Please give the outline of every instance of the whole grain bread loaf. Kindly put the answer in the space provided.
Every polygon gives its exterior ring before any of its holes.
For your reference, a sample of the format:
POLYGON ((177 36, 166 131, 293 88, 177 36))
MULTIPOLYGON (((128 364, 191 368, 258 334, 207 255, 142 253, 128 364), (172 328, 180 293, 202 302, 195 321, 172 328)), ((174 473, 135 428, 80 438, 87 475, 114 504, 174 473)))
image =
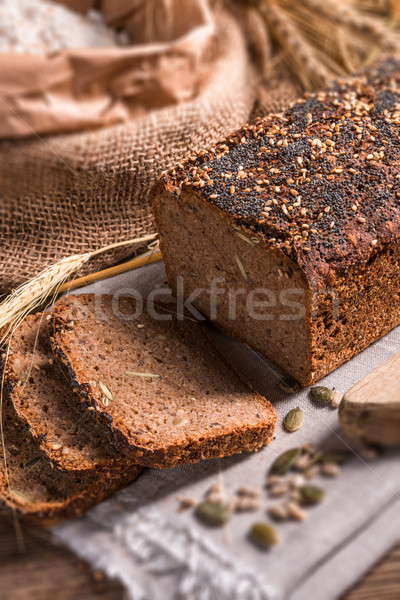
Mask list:
POLYGON ((26 425, 19 420, 12 404, 5 393, 1 405, 2 423, 2 449, 0 453, 0 500, 10 509, 16 512, 19 517, 33 524, 44 526, 50 526, 68 517, 80 516, 84 511, 100 502, 135 479, 140 473, 142 469, 135 465, 124 471, 103 473, 99 476, 85 477, 54 470, 32 437, 26 425))
POLYGON ((74 393, 68 380, 55 361, 51 346, 47 329, 49 314, 40 313, 26 317, 14 332, 1 357, 4 386, 10 397, 19 418, 28 425, 30 432, 50 461, 60 469, 82 474, 95 474, 101 471, 123 471, 131 467, 131 461, 112 446, 105 436, 103 427, 96 421, 94 411, 89 412, 74 393))
POLYGON ((251 392, 231 371, 216 352, 211 348, 198 323, 193 319, 177 313, 175 309, 167 310, 128 298, 98 297, 87 295, 78 297, 70 296, 60 299, 52 309, 51 334, 53 348, 70 377, 72 384, 88 407, 94 407, 98 420, 103 423, 117 447, 139 464, 154 467, 164 467, 258 449, 271 440, 276 424, 276 414, 270 403, 258 394, 251 392))
POLYGON ((219 326, 273 361, 286 373, 305 385, 314 382, 359 352, 400 323, 400 142, 400 61, 392 59, 366 73, 334 84, 322 91, 307 95, 282 113, 270 115, 255 124, 248 125, 227 139, 201 152, 197 158, 184 163, 164 176, 153 190, 152 201, 169 283, 175 292, 192 298, 192 303, 219 326))

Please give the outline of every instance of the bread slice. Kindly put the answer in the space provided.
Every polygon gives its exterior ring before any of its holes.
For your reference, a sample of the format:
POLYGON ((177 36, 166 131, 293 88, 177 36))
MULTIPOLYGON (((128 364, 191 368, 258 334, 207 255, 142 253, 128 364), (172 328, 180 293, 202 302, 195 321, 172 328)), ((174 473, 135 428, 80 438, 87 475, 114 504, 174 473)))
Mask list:
POLYGON ((4 371, 4 383, 19 418, 27 424, 31 433, 52 463, 61 469, 83 474, 95 474, 101 471, 125 470, 130 464, 129 459, 114 448, 105 437, 103 427, 96 422, 94 411, 89 412, 74 393, 69 382, 54 360, 47 330, 47 318, 51 315, 40 313, 26 318, 15 331, 10 341, 8 353, 3 352, 2 360, 5 364, 4 371))
POLYGON ((32 437, 26 425, 19 420, 9 399, 5 393, 2 404, 2 448, 0 454, 0 500, 10 509, 16 511, 19 517, 35 525, 50 526, 68 517, 79 516, 86 510, 104 499, 136 478, 142 470, 134 464, 124 472, 112 472, 90 477, 82 477, 53 469, 32 437))
POLYGON ((139 464, 154 467, 165 467, 257 449, 270 442, 276 423, 276 414, 270 403, 258 394, 252 392, 233 374, 203 335, 200 324, 191 319, 157 309, 150 312, 148 305, 131 298, 114 299, 110 296, 98 297, 88 295, 77 297, 71 296, 61 299, 53 308, 51 326, 53 348, 69 373, 72 383, 88 406, 94 407, 98 418, 104 423, 118 447, 139 464))

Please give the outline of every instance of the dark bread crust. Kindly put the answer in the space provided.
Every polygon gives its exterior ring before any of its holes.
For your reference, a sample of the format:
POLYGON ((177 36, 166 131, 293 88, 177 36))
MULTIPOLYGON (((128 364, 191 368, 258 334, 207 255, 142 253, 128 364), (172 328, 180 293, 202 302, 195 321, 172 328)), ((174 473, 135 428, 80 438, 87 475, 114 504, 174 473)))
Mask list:
POLYGON ((334 83, 324 90, 307 94, 283 113, 272 114, 252 125, 247 125, 236 133, 163 176, 162 184, 178 202, 182 191, 187 190, 216 207, 235 223, 250 228, 264 239, 270 247, 278 249, 299 267, 311 284, 320 287, 334 283, 336 277, 346 275, 349 270, 366 263, 400 239, 400 174, 398 164, 400 153, 400 116, 399 112, 400 60, 390 59, 362 74, 334 83), (240 167, 243 176, 238 177, 240 167))
POLYGON ((101 472, 123 472, 131 468, 131 461, 124 455, 118 452, 105 440, 98 440, 99 436, 103 437, 104 433, 101 427, 96 423, 94 414, 90 414, 84 407, 79 405, 79 400, 70 387, 68 381, 56 364, 52 366, 44 365, 39 373, 35 368, 35 360, 39 360, 50 348, 50 341, 46 342, 42 339, 47 329, 47 321, 43 321, 43 313, 27 316, 10 339, 6 350, 0 353, 0 368, 3 378, 4 388, 14 406, 17 415, 28 427, 31 434, 47 457, 56 468, 82 475, 95 475, 101 472), (44 395, 34 398, 37 403, 44 404, 57 401, 57 422, 48 423, 48 416, 41 406, 34 411, 31 406, 33 399, 29 394, 40 394, 44 395), (36 389, 32 389, 29 381, 23 381, 17 369, 17 362, 21 356, 31 366, 29 378, 36 382, 36 389), (75 437, 81 449, 75 450, 70 447, 70 433, 65 427, 76 427, 75 437), (55 433, 60 446, 71 448, 67 455, 62 452, 63 448, 54 449, 51 440, 55 433), (31 351, 29 340, 33 336, 36 340, 36 355, 31 351), (54 399, 46 400, 45 393, 54 395, 54 399), (100 449, 90 447, 97 442, 101 444, 100 449), (60 420, 60 410, 63 414, 64 420, 60 420))
POLYGON ((0 501, 10 510, 16 513, 21 520, 36 526, 45 528, 54 526, 69 518, 76 518, 82 515, 89 509, 100 503, 116 492, 134 481, 139 476, 143 469, 135 465, 124 473, 120 473, 117 477, 105 476, 82 480, 82 484, 76 492, 71 493, 68 497, 48 502, 30 500, 26 502, 10 494, 3 469, 0 472, 0 501))
MULTIPOLYGON (((195 434, 188 437, 184 436, 171 442, 167 439, 151 446, 132 437, 131 432, 135 425, 132 421, 127 426, 123 416, 115 412, 112 417, 99 399, 98 392, 91 383, 84 364, 77 355, 76 342, 74 338, 74 321, 71 316, 68 298, 62 298, 52 309, 51 336, 54 352, 62 364, 80 398, 87 405, 95 408, 97 419, 103 423, 112 441, 120 451, 126 453, 135 463, 154 468, 165 468, 180 464, 195 462, 208 458, 221 457, 236 453, 249 452, 260 448, 271 441, 276 425, 276 414, 270 403, 259 394, 253 394, 255 410, 258 405, 260 411, 264 413, 263 419, 259 416, 257 425, 236 424, 222 433, 206 434, 200 429, 195 434)), ((74 300, 90 306, 93 300, 93 296, 80 296, 74 300)), ((219 355, 210 347, 209 352, 215 358, 216 364, 221 362, 219 355)), ((243 383, 238 383, 239 390, 243 383)), ((252 392, 245 391, 248 396, 252 392)), ((165 347, 169 346, 166 340, 165 347)), ((179 370, 179 364, 175 367, 179 370)))

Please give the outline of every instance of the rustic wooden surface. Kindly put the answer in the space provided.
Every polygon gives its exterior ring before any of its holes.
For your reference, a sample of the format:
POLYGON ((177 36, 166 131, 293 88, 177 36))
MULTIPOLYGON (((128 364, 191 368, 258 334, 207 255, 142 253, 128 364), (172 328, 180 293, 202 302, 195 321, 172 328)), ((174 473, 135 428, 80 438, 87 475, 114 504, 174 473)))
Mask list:
MULTIPOLYGON (((124 600, 124 594, 121 584, 104 579, 101 573, 94 573, 80 560, 68 551, 51 543, 49 533, 33 527, 21 526, 21 536, 17 536, 14 521, 7 515, 0 512, 0 600, 124 600)), ((387 555, 356 587, 344 596, 343 600, 400 600, 400 546, 387 555)))

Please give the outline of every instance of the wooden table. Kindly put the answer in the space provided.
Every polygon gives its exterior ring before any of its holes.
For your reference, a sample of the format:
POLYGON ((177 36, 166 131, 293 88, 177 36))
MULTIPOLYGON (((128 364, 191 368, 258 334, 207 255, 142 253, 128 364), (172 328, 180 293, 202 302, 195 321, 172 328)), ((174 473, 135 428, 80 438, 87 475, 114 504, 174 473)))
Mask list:
MULTIPOLYGON (((123 588, 119 583, 105 579, 101 573, 91 571, 89 567, 67 550, 52 544, 50 540, 50 533, 33 527, 21 526, 20 536, 16 534, 15 524, 8 514, 0 513, 0 600, 123 600, 124 596, 123 588), (21 546, 21 541, 22 537, 24 549, 21 546)), ((353 589, 342 600, 400 600, 400 545, 391 552, 353 589)))

